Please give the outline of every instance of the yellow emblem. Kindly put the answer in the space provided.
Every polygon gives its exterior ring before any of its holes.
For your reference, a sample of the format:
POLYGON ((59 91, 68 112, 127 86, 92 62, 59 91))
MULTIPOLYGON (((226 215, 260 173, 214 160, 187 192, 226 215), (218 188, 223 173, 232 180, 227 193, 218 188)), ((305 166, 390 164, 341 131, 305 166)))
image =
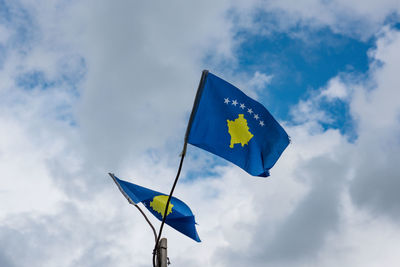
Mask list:
POLYGON ((247 124, 247 120, 244 118, 244 114, 239 114, 237 118, 233 121, 227 120, 228 127, 228 131, 231 137, 230 146, 230 148, 233 148, 235 144, 241 144, 243 148, 245 144, 247 144, 254 135, 249 131, 249 128, 247 124))
MULTIPOLYGON (((168 200, 168 196, 164 195, 158 195, 160 196, 156 196, 152 199, 154 200, 150 202, 150 208, 151 206, 153 210, 159 213, 164 217, 164 214, 166 206, 168 200)), ((171 202, 170 203, 168 207, 167 216, 172 212, 172 208, 173 206, 171 202)))

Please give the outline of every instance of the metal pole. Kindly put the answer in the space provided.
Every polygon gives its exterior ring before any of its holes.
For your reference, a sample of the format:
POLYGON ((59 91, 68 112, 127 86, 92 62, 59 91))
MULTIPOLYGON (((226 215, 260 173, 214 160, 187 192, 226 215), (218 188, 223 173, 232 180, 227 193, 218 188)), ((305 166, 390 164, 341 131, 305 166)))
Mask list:
POLYGON ((145 219, 151 228, 153 232, 155 238, 155 242, 157 242, 157 234, 155 229, 148 218, 138 205, 137 203, 133 202, 133 201, 125 192, 121 187, 119 183, 117 182, 115 177, 113 173, 109 173, 109 174, 117 186, 120 191, 126 199, 127 199, 129 203, 133 205, 138 209, 145 219))
POLYGON ((159 242, 165 222, 167 215, 168 208, 173 194, 174 190, 179 178, 187 148, 188 138, 193 120, 201 97, 204 85, 208 72, 208 70, 203 70, 202 74, 196 94, 195 100, 189 120, 185 136, 183 149, 181 153, 181 158, 177 174, 170 192, 166 205, 163 218, 160 227, 159 232, 155 246, 153 250, 153 267, 157 266, 156 265, 156 260, 155 260, 158 249, 159 242))
POLYGON ((162 238, 159 243, 158 250, 158 257, 157 266, 160 267, 167 267, 168 263, 167 252, 167 240, 166 238, 162 238))

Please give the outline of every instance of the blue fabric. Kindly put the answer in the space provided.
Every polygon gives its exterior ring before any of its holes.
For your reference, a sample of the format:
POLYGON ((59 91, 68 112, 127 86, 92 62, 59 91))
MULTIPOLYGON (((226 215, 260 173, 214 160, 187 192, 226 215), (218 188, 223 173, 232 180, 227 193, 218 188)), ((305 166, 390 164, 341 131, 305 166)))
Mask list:
MULTIPOLYGON (((172 203, 172 212, 168 214, 166 218, 165 223, 185 235, 193 239, 198 242, 201 242, 195 227, 196 222, 193 214, 189 207, 185 203, 178 199, 174 197, 171 198, 170 207, 172 203)), ((162 218, 161 214, 164 213, 165 205, 163 206, 162 213, 160 213, 151 206, 151 202, 153 201, 155 197, 164 196, 168 197, 168 195, 142 187, 138 185, 121 180, 114 176, 115 177, 115 181, 119 186, 121 190, 124 195, 129 197, 135 204, 142 202, 145 207, 158 219, 162 222, 162 218)))
POLYGON ((269 171, 274 165, 290 141, 286 132, 272 116, 264 106, 246 95, 236 87, 216 76, 208 72, 200 92, 200 98, 194 106, 194 117, 189 132, 188 139, 188 143, 213 153, 237 165, 252 175, 256 176, 265 177, 269 176, 269 171), (231 136, 232 128, 228 126, 228 120, 233 124, 239 124, 237 122, 245 120, 248 128, 249 135, 252 136, 250 140, 245 140, 241 143, 231 136))

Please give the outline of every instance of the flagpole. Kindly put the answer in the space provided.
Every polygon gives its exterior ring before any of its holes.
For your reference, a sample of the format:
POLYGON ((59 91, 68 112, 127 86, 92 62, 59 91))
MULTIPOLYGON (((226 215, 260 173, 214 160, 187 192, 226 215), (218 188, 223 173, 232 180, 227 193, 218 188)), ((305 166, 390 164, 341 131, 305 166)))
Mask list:
POLYGON ((159 262, 159 266, 162 267, 167 267, 167 266, 169 263, 167 255, 167 240, 166 238, 162 238, 160 241, 159 250, 159 258, 158 256, 159 262))
POLYGON ((115 177, 113 173, 109 173, 109 174, 113 180, 116 184, 120 191, 128 201, 129 203, 133 205, 138 209, 145 219, 151 228, 153 232, 155 239, 156 243, 157 241, 157 235, 156 231, 154 227, 148 218, 140 207, 134 202, 132 200, 125 192, 121 187, 119 183, 117 182, 115 177))
POLYGON ((203 91, 205 80, 209 71, 208 70, 204 70, 203 69, 202 74, 199 84, 196 94, 193 106, 185 134, 184 145, 183 149, 182 154, 185 154, 186 152, 187 144, 190 131, 193 121, 195 114, 196 114, 200 99, 203 91))
MULTIPOLYGON (((199 102, 203 91, 204 85, 205 80, 209 70, 203 70, 202 74, 196 94, 195 100, 193 106, 187 127, 185 135, 184 143, 182 152, 180 153, 181 158, 176 177, 175 179, 168 198, 165 209, 163 219, 160 226, 159 233, 156 240, 155 246, 153 250, 153 267, 156 267, 155 259, 159 252, 159 248, 161 247, 160 240, 163 228, 167 215, 166 216, 172 196, 180 175, 183 163, 184 158, 186 153, 187 147, 188 138, 194 117, 196 113, 199 102)), ((166 243, 166 238, 165 241, 166 243)))

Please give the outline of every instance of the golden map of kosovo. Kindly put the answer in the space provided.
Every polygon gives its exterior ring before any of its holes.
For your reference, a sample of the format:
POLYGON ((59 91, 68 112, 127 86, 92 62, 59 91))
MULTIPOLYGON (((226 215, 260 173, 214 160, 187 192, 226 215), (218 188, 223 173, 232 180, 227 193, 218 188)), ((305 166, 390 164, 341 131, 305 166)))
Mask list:
MULTIPOLYGON (((150 208, 151 206, 153 210, 159 213, 164 217, 165 207, 166 209, 166 204, 168 200, 168 196, 164 195, 158 195, 160 196, 156 196, 152 199, 154 200, 150 202, 150 208)), ((171 202, 168 207, 167 216, 172 212, 172 208, 173 206, 171 202)))
POLYGON ((247 144, 254 135, 249 131, 249 128, 247 124, 247 120, 245 119, 243 114, 239 114, 237 118, 233 121, 227 120, 228 127, 228 131, 231 137, 230 146, 230 148, 233 148, 235 144, 241 144, 243 148, 245 144, 247 144))

